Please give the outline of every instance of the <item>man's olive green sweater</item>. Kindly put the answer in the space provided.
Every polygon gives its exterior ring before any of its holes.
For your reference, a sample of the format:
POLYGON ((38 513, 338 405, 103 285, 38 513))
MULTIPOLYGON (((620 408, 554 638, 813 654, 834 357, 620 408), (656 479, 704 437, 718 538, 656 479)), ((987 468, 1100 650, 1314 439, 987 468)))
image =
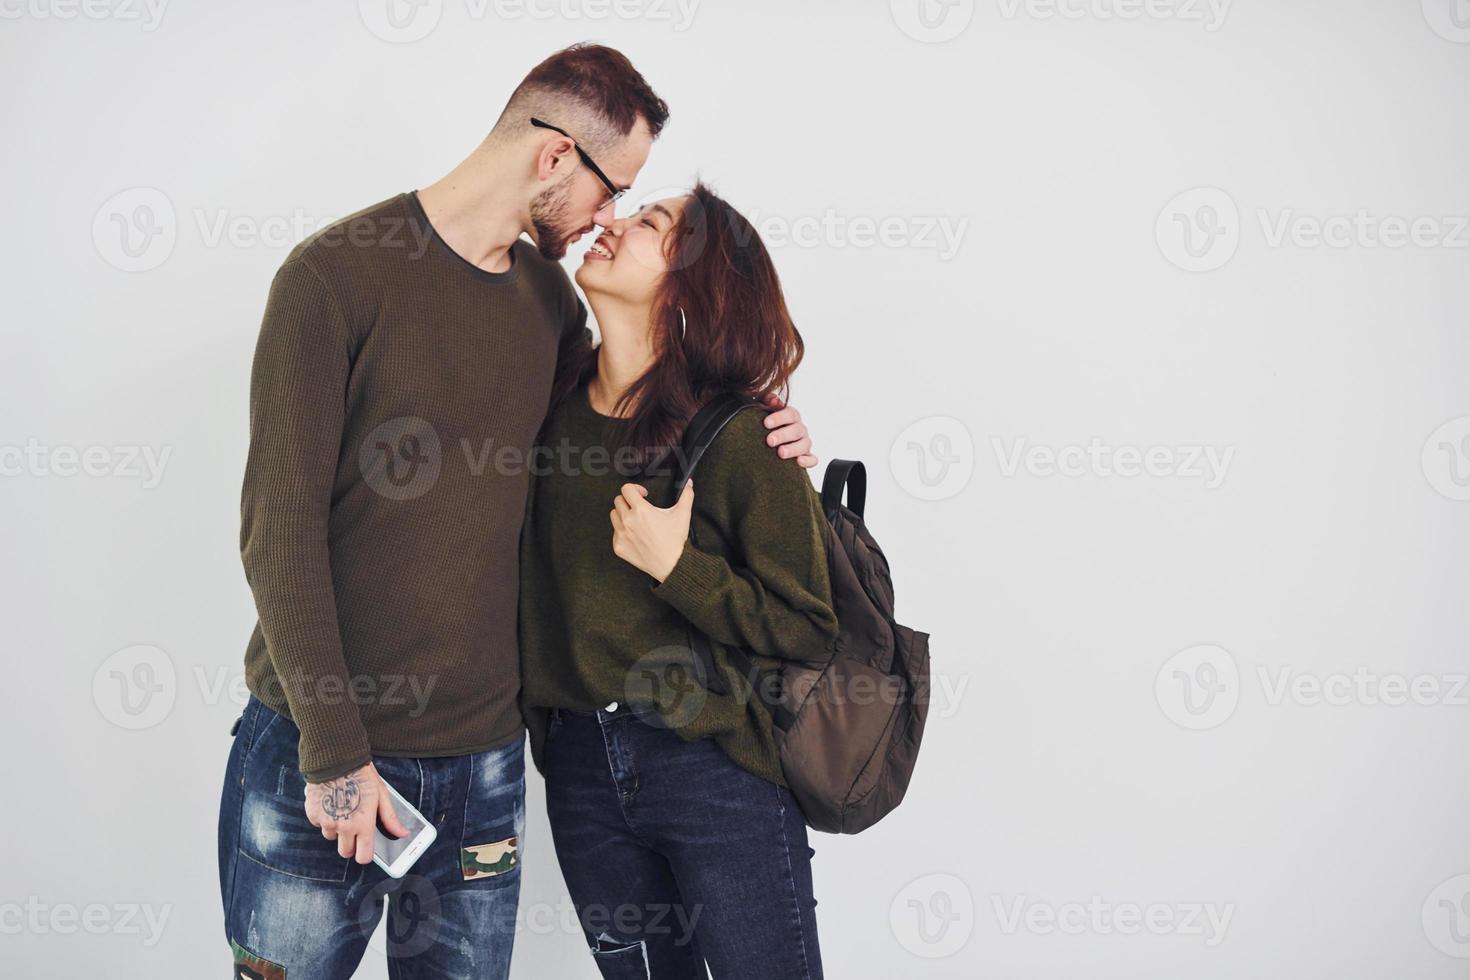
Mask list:
POLYGON ((692 523, 698 545, 686 543, 675 567, 662 583, 613 554, 610 512, 624 483, 642 483, 657 506, 672 504, 672 466, 647 477, 630 464, 629 454, 620 451, 629 422, 596 413, 583 387, 567 396, 546 421, 522 535, 520 614, 523 702, 535 765, 542 769, 549 708, 591 711, 615 701, 643 709, 644 717, 671 728, 687 740, 711 736, 739 766, 777 784, 783 782, 769 715, 731 661, 728 647, 745 648, 757 665, 770 666, 776 658, 821 659, 836 634, 819 499, 803 469, 769 449, 760 410, 745 410, 728 424, 697 466, 692 523), (726 676, 731 694, 717 697, 696 681, 686 634, 691 623, 712 639, 716 669, 726 676))
POLYGON ((519 534, 529 480, 527 460, 548 405, 559 350, 584 341, 586 316, 563 269, 522 240, 514 244, 508 271, 488 273, 457 255, 432 227, 415 194, 408 192, 353 215, 295 247, 274 278, 256 349, 250 389, 250 444, 242 492, 241 551, 259 617, 244 655, 248 689, 300 727, 299 767, 311 782, 323 781, 363 765, 372 756, 451 756, 486 750, 521 738, 516 639, 519 534))

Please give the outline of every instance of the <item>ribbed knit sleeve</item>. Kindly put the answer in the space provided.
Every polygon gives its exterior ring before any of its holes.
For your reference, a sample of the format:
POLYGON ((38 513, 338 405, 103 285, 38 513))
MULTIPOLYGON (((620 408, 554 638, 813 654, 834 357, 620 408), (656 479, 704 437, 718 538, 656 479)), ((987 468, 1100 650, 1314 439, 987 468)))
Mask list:
POLYGON ((818 499, 804 470, 790 460, 781 459, 764 441, 763 414, 747 410, 728 424, 695 472, 695 510, 700 511, 701 494, 709 503, 705 511, 739 558, 735 562, 687 543, 671 574, 652 591, 717 643, 748 648, 763 656, 821 661, 837 630, 821 523, 825 521, 818 499))
POLYGON ((329 554, 328 521, 345 420, 345 393, 354 345, 341 309, 323 281, 301 256, 284 263, 273 281, 254 358, 250 389, 250 442, 242 493, 241 551, 246 576, 253 593, 267 650, 300 735, 300 769, 308 780, 318 783, 358 768, 372 757, 368 736, 350 693, 329 554))

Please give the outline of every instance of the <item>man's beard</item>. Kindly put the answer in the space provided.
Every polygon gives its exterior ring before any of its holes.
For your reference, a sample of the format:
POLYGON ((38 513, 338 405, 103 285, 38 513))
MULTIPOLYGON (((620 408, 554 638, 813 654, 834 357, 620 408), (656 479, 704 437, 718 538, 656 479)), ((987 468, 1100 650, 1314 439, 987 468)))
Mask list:
POLYGON ((559 260, 565 256, 571 237, 581 229, 562 227, 569 207, 569 179, 565 181, 540 193, 531 202, 530 214, 538 250, 543 257, 553 261, 559 260))

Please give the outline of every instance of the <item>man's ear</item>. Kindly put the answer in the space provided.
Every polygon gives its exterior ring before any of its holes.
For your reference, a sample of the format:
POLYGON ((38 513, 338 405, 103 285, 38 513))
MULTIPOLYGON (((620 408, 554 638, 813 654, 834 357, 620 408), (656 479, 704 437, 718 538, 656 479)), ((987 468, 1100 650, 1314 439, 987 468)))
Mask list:
POLYGON ((559 177, 569 165, 569 158, 574 151, 574 145, 570 139, 559 136, 543 145, 537 156, 536 176, 539 181, 549 181, 559 177))

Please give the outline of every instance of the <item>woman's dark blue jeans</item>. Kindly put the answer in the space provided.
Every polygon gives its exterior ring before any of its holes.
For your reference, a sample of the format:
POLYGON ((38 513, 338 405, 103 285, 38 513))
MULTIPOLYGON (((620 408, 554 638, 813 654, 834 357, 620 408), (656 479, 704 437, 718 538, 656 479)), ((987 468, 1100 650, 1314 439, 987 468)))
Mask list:
POLYGON ((739 768, 712 740, 686 741, 670 730, 643 723, 625 704, 591 714, 553 711, 545 751, 548 814, 561 869, 599 970, 608 979, 684 980, 712 975, 717 980, 818 980, 822 977, 805 821, 789 791, 739 768))

